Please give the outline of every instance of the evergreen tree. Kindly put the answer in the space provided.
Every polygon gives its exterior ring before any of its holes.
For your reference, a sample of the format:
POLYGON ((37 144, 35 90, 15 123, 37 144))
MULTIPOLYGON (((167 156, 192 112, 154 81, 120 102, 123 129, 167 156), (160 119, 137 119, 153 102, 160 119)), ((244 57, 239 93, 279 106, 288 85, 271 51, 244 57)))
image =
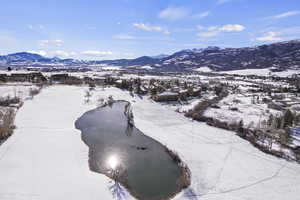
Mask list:
POLYGON ((284 128, 288 127, 293 126, 294 116, 294 114, 288 109, 285 113, 283 117, 284 125, 283 123, 283 128, 284 128))
POLYGON ((284 131, 281 132, 279 136, 279 139, 282 145, 283 144, 287 145, 291 142, 291 138, 292 132, 290 128, 285 128, 284 131))
POLYGON ((157 89, 154 87, 150 89, 150 95, 153 96, 157 94, 157 89))
POLYGON ((184 83, 184 89, 187 89, 188 87, 188 85, 186 81, 184 83))
POLYGON ((244 130, 243 126, 244 128, 244 123, 242 119, 239 121, 238 128, 238 133, 242 133, 244 130))
POLYGON ((272 127, 274 119, 274 118, 273 114, 270 114, 268 119, 267 124, 269 127, 272 127))
POLYGON ((300 114, 297 114, 294 118, 294 125, 298 126, 299 124, 300 126, 300 114))

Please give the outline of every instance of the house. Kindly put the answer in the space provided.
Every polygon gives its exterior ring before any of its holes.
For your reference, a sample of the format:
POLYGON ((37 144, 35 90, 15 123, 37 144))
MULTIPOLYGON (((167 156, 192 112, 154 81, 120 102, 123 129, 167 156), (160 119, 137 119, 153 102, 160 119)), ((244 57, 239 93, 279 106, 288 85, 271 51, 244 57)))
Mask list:
POLYGON ((8 79, 8 75, 6 74, 0 74, 0 82, 6 82, 8 79))
POLYGON ((67 80, 69 76, 68 74, 52 74, 50 78, 52 80, 50 81, 55 81, 62 82, 67 80))
POLYGON ((101 85, 105 84, 106 78, 104 77, 97 77, 99 78, 94 78, 94 81, 96 85, 101 85))
POLYGON ((165 92, 155 95, 152 97, 154 101, 160 102, 165 101, 177 101, 179 99, 179 95, 178 93, 168 92, 165 92))
POLYGON ((68 76, 68 77, 64 83, 66 84, 73 85, 78 85, 83 84, 83 80, 81 78, 74 76, 68 76))
POLYGON ((44 77, 44 75, 42 73, 38 72, 36 73, 12 73, 9 77, 8 75, 8 80, 14 82, 32 82, 36 83, 43 82, 47 81, 46 77, 44 77))

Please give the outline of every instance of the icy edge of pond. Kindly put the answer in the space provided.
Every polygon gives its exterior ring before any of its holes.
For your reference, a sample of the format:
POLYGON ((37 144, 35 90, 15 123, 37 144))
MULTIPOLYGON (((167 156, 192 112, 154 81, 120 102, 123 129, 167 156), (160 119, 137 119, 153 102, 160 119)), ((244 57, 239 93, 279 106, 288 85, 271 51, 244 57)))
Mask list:
POLYGON ((191 176, 189 168, 182 161, 178 155, 159 142, 144 134, 134 126, 133 115, 131 112, 131 107, 129 102, 120 100, 116 101, 108 99, 105 104, 98 107, 83 114, 75 123, 75 127, 81 131, 81 136, 83 141, 89 148, 89 165, 91 170, 103 174, 120 183, 134 196, 139 199, 169 199, 173 197, 183 189, 189 187, 191 180, 191 176), (109 160, 108 165, 105 164, 109 160))

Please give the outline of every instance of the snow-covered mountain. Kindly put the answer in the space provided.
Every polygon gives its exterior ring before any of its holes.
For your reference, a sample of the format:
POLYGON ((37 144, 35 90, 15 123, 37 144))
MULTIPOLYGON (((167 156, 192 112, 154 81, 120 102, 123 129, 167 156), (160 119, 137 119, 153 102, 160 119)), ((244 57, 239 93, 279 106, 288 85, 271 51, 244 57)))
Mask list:
POLYGON ((180 51, 168 56, 164 55, 155 57, 145 56, 134 59, 121 59, 113 60, 91 61, 86 61, 71 59, 48 58, 35 54, 24 52, 0 56, 0 66, 53 66, 57 65, 70 66, 88 66, 96 64, 100 64, 114 66, 129 67, 150 66, 151 69, 161 71, 188 71, 197 70, 203 68, 214 71, 222 71, 244 69, 258 69, 271 68, 276 71, 280 71, 288 69, 300 69, 300 40, 291 40, 293 41, 282 42, 252 47, 236 48, 224 48, 224 49, 214 46, 203 49, 189 49, 180 51))
POLYGON ((155 56, 150 56, 153 58, 158 59, 162 59, 170 56, 171 55, 164 54, 160 54, 155 56))
POLYGON ((118 66, 125 67, 134 66, 153 65, 159 63, 160 59, 154 58, 147 56, 140 57, 135 59, 123 59, 111 60, 93 61, 70 59, 61 59, 57 57, 52 58, 48 58, 40 55, 26 52, 22 52, 18 53, 10 54, 4 56, 0 56, 0 67, 14 66, 15 67, 37 66, 41 67, 46 66, 88 66, 98 64, 118 66))
POLYGON ((135 59, 123 59, 111 60, 95 61, 95 64, 102 64, 118 66, 128 67, 133 66, 138 66, 153 65, 157 64, 161 62, 161 59, 159 59, 147 56, 143 56, 135 59))
POLYGON ((21 52, 19 53, 9 54, 4 56, 0 56, 0 67, 13 66, 17 67, 36 66, 59 66, 57 65, 64 66, 76 66, 85 64, 89 64, 88 62, 80 60, 70 59, 61 59, 56 57, 52 58, 48 58, 40 55, 26 52, 21 52))
POLYGON ((292 40, 292 41, 276 43, 272 44, 253 47, 237 48, 228 48, 222 49, 218 47, 210 47, 200 50, 186 50, 178 52, 162 60, 158 68, 165 70, 180 70, 180 71, 197 69, 203 67, 209 68, 215 71, 221 71, 243 69, 253 69, 272 68, 276 70, 295 69, 300 69, 300 40, 292 40))

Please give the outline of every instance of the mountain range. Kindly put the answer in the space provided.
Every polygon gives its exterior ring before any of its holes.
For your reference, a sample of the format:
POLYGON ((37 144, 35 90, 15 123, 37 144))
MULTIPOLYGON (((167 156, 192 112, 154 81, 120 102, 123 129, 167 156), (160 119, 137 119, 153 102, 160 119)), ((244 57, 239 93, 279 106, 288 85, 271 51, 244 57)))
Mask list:
POLYGON ((288 69, 300 69, 300 40, 290 40, 292 41, 281 42, 252 47, 236 48, 224 48, 214 47, 214 46, 201 49, 189 49, 180 51, 170 55, 148 56, 144 56, 134 59, 119 59, 113 60, 91 61, 72 59, 49 58, 36 54, 25 52, 11 54, 3 56, 0 56, 0 67, 5 67, 9 66, 16 67, 26 67, 31 66, 40 67, 63 66, 67 67, 75 66, 88 67, 98 65, 128 67, 140 68, 141 67, 147 66, 153 70, 162 71, 187 71, 198 70, 202 68, 208 69, 214 71, 221 71, 243 69, 255 69, 272 68, 281 71, 288 69))

